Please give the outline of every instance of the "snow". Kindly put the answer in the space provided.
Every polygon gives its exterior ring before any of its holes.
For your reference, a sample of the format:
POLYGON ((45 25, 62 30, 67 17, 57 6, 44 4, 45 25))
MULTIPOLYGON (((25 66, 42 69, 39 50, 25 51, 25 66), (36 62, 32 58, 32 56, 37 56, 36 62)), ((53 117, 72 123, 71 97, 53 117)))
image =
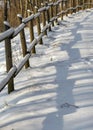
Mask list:
MULTIPOLYGON (((15 91, 8 95, 7 92, 7 86, 0 94, 0 130, 93 130, 93 81, 93 26, 93 9, 83 11, 79 11, 78 13, 67 16, 69 17, 64 17, 64 21, 59 21, 60 25, 55 25, 55 27, 52 27, 52 31, 48 33, 48 37, 44 35, 43 40, 44 44, 36 46, 37 53, 31 56, 30 61, 30 67, 26 70, 23 68, 22 70, 15 79, 15 91)), ((14 59, 14 64, 18 64, 22 56, 22 52, 20 50, 20 46, 18 42, 19 41, 19 37, 12 41, 13 44, 12 47, 16 53, 13 53, 14 59)), ((0 46, 0 80, 2 80, 6 74, 5 69, 4 46, 3 42, 0 46)), ((27 28, 26 36, 27 44, 29 48, 30 39, 29 32, 27 28)))

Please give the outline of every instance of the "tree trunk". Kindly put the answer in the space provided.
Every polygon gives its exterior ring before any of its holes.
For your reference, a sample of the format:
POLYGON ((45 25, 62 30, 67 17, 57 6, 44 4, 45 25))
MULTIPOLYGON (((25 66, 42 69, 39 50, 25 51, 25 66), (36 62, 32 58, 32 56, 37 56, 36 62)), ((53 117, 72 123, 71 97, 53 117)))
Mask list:
POLYGON ((7 21, 7 16, 8 18, 7 11, 7 0, 4 0, 4 21, 7 21))

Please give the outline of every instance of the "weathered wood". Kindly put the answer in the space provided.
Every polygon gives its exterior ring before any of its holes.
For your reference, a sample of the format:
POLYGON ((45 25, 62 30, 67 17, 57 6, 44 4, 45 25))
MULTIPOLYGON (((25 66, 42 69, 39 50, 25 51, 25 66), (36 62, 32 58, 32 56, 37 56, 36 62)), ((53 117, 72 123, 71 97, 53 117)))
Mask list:
MULTIPOLYGON (((53 16, 53 3, 51 3, 49 4, 50 8, 50 20, 53 16)), ((52 23, 52 26, 54 26, 54 20, 52 23)))
POLYGON ((90 8, 90 0, 88 0, 88 8, 90 8))
POLYGON ((76 13, 76 10, 74 8, 76 4, 76 2, 77 1, 73 0, 72 1, 73 13, 76 13))
POLYGON ((13 66, 9 71, 7 74, 7 75, 0 83, 0 92, 3 90, 10 80, 10 79, 14 77, 15 71, 16 73, 17 67, 15 66, 13 66))
POLYGON ((41 1, 40 0, 36 0, 36 7, 37 5, 39 9, 41 6, 41 1))
MULTIPOLYGON (((25 35, 24 28, 23 28, 20 33, 20 34, 21 43, 23 56, 24 58, 27 53, 27 48, 25 35)), ((17 16, 18 16, 20 24, 22 24, 22 17, 19 13, 17 16)), ((25 64, 25 68, 27 68, 31 65, 29 65, 29 62, 28 60, 25 64)))
POLYGON ((39 42, 44 34, 42 33, 36 38, 37 40, 37 44, 39 42))
POLYGON ((34 15, 34 19, 38 18, 41 14, 42 13, 38 12, 38 8, 36 6, 35 9, 35 13, 37 14, 34 15))
POLYGON ((9 29, 4 32, 0 34, 0 42, 6 39, 7 38, 8 38, 13 35, 14 31, 14 30, 15 29, 11 28, 9 29))
POLYGON ((32 49, 37 43, 37 39, 34 39, 28 49, 27 52, 30 53, 32 49))
POLYGON ((90 8, 92 8, 92 0, 90 0, 90 8))
MULTIPOLYGON (((34 27, 33 23, 33 19, 32 18, 30 22, 29 20, 29 24, 30 36, 30 41, 32 42, 34 39, 34 28, 32 27, 34 27)), ((34 46, 31 52, 34 53, 36 53, 35 46, 34 46)), ((28 15, 31 16, 31 13, 33 15, 31 11, 29 9, 28 11, 28 15)))
MULTIPOLYGON (((63 10, 63 1, 61 1, 61 8, 60 6, 61 10, 60 12, 64 11, 63 10)), ((63 19, 63 14, 62 12, 61 19, 62 21, 63 19)))
MULTIPOLYGON (((56 2, 52 5, 54 5, 55 15, 56 16, 57 16, 59 7, 57 6, 59 5, 58 2, 56 2)), ((56 23, 58 23, 58 20, 56 18, 56 23)))
MULTIPOLYGON (((49 11, 50 6, 48 6, 48 2, 45 3, 46 8, 46 12, 47 22, 48 24, 50 22, 50 18, 49 11)), ((51 27, 49 25, 49 31, 51 31, 51 27)))
POLYGON ((29 16, 28 17, 23 19, 22 22, 25 23, 25 24, 34 19, 34 14, 33 14, 29 16))
MULTIPOLYGON (((42 20, 43 28, 46 24, 46 21, 45 10, 47 8, 43 7, 41 8, 45 8, 42 12, 42 20)), ((44 33, 44 35, 47 35, 47 30, 45 30, 44 33)), ((44 6, 43 4, 42 6, 44 6)))
MULTIPOLYGON (((36 23, 38 35, 39 36, 41 32, 40 19, 40 17, 36 17, 38 18, 35 17, 36 23)), ((35 7, 35 13, 38 14, 38 9, 39 8, 35 7)), ((41 37, 40 44, 43 44, 42 38, 41 37)), ((39 16, 40 16, 40 15, 39 14, 39 16)))
POLYGON ((17 70, 15 74, 15 76, 18 74, 23 67, 26 62, 27 62, 31 55, 29 52, 28 55, 27 53, 21 62, 18 66, 17 70))
POLYGON ((46 8, 42 3, 42 6, 39 10, 38 8, 38 12, 42 13, 43 12, 47 9, 46 8), (43 8, 43 6, 44 6, 44 7, 43 8))
POLYGON ((21 23, 14 31, 13 36, 12 34, 12 38, 16 36, 23 30, 26 25, 23 23, 21 23))
POLYGON ((64 8, 65 14, 67 17, 67 0, 64 0, 64 8))
MULTIPOLYGON (((13 65, 12 60, 12 52, 11 45, 11 41, 10 37, 9 37, 5 39, 5 48, 6 62, 6 71, 9 72, 13 65)), ((8 93, 12 93, 10 92, 14 91, 14 81, 13 77, 9 80, 8 85, 8 93)), ((6 22, 4 22, 5 27, 5 31, 6 30, 10 29, 10 25, 6 22)))
POLYGON ((77 8, 76 11, 77 13, 79 10, 79 0, 77 0, 76 3, 77 8))
POLYGON ((44 33, 48 28, 49 27, 48 24, 44 26, 41 32, 44 33))

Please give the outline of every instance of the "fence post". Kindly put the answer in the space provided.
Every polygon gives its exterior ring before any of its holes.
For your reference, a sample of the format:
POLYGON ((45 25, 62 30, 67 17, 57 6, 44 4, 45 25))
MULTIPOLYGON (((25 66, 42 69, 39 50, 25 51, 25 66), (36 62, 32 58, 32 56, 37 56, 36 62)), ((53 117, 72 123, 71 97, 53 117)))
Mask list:
POLYGON ((88 0, 88 8, 90 8, 90 0, 88 0))
POLYGON ((88 0, 84 0, 85 2, 85 9, 89 8, 88 7, 87 2, 88 4, 88 0))
MULTIPOLYGON (((73 8, 77 7, 76 6, 76 2, 77 1, 73 0, 73 8)), ((76 13, 76 9, 74 9, 73 12, 76 13)))
MULTIPOLYGON (((53 5, 55 6, 55 16, 57 16, 59 9, 59 3, 55 2, 57 4, 53 5)), ((55 22, 58 24, 58 17, 55 22)))
MULTIPOLYGON (((40 19, 40 17, 37 17, 36 19, 36 23, 37 27, 38 35, 39 36, 41 32, 40 19)), ((35 13, 38 13, 38 9, 35 5, 35 13)), ((42 44, 43 44, 42 37, 39 43, 42 44)))
POLYGON ((92 0, 90 0, 90 8, 92 8, 92 4, 91 6, 92 0))
MULTIPOLYGON (((64 0, 64 11, 66 11, 66 0, 64 0)), ((66 15, 66 13, 63 14, 66 15)))
MULTIPOLYGON (((76 0, 76 6, 80 5, 79 4, 79 0, 76 0)), ((79 7, 77 7, 76 10, 77 13, 79 11, 79 7)))
POLYGON ((40 0, 36 0, 36 5, 39 9, 41 6, 41 1, 40 0))
MULTIPOLYGON (((33 26, 34 28, 33 23, 33 18, 29 23, 30 36, 31 43, 34 39, 34 31, 33 26)), ((34 46, 32 50, 32 53, 36 53, 35 46, 34 46)), ((29 17, 32 13, 29 9, 28 12, 29 17)))
MULTIPOLYGON (((73 0, 71 0, 71 8, 73 7, 73 0)), ((71 13, 72 14, 73 13, 73 9, 71 9, 71 13)))
MULTIPOLYGON (((50 9, 46 10, 47 20, 48 24, 50 21, 50 19, 49 10, 50 9)), ((45 6, 48 7, 48 2, 47 3, 46 1, 45 6)), ((49 27, 49 31, 51 31, 51 27, 49 27)))
MULTIPOLYGON (((51 22, 50 21, 49 13, 49 9, 47 9, 46 12, 47 19, 47 23, 51 22)), ((46 2, 45 5, 46 9, 48 6, 48 2, 46 2)))
POLYGON ((91 6, 93 7, 93 0, 91 0, 91 4, 92 2, 91 6))
MULTIPOLYGON (((12 67, 13 66, 12 59, 12 55, 11 42, 11 38, 7 38, 6 40, 5 38, 5 48, 6 62, 6 71, 9 72, 9 71, 12 67)), ((14 80, 12 77, 8 83, 8 94, 12 92, 13 90, 14 92, 14 80)), ((8 22, 4 22, 5 28, 5 30, 7 30, 11 27, 10 26, 8 22)))
MULTIPOLYGON (((61 11, 63 11, 63 0, 61 2, 61 11)), ((63 14, 62 12, 61 19, 62 21, 63 19, 63 14)))
MULTIPOLYGON (((53 3, 51 3, 50 6, 50 19, 53 18, 53 3)), ((52 22, 52 26, 54 26, 54 22, 52 22)))
MULTIPOLYGON (((46 21, 45 10, 42 12, 42 18, 43 28, 46 24, 46 21)), ((44 34, 47 35, 47 31, 45 31, 44 34)), ((42 2, 41 7, 43 7, 44 6, 42 2)))
MULTIPOLYGON (((72 7, 71 6, 71 0, 69 0, 68 3, 68 8, 72 7)), ((68 10, 68 14, 72 13, 71 12, 71 10, 68 10)))
MULTIPOLYGON (((23 58, 27 53, 27 47, 26 42, 24 28, 20 33, 21 44, 22 48, 23 58)), ((22 21, 22 15, 19 14, 17 15, 19 19, 19 22, 21 25, 22 21)), ((29 62, 28 60, 25 64, 25 68, 27 68, 31 65, 29 65, 29 62)))
MULTIPOLYGON (((69 1, 65 0, 65 10, 69 9, 68 8, 68 2, 69 1)), ((66 16, 68 16, 68 10, 66 13, 66 16)))
POLYGON ((85 0, 83 0, 83 5, 82 10, 86 9, 85 8, 85 0))

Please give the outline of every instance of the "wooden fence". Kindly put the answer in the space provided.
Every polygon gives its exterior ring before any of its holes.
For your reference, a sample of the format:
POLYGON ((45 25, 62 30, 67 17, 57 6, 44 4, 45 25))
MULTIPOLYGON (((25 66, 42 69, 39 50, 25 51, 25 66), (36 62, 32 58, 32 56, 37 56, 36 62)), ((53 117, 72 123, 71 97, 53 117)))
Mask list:
POLYGON ((29 16, 26 18, 22 18, 22 16, 20 15, 18 15, 19 20, 20 24, 16 29, 12 28, 7 21, 4 22, 5 28, 6 31, 0 34, 0 42, 5 41, 5 48, 6 62, 6 66, 7 74, 5 78, 0 82, 0 91, 1 91, 6 87, 4 86, 8 85, 8 93, 12 93, 10 92, 14 91, 14 79, 24 66, 27 68, 30 66, 29 62, 29 58, 30 58, 32 53, 36 53, 35 47, 37 43, 42 44, 43 44, 42 37, 45 35, 47 35, 47 30, 51 31, 51 27, 55 25, 57 23, 58 25, 58 19, 60 16, 61 20, 64 18, 64 15, 68 15, 70 13, 74 13, 80 10, 81 9, 91 8, 93 4, 93 0, 82 0, 82 2, 79 0, 59 0, 56 2, 52 2, 48 3, 46 2, 44 6, 43 4, 43 7, 39 9, 36 6, 35 9, 35 14, 31 14, 33 13, 29 10, 28 11, 29 16), (19 64, 18 66, 14 65, 13 64, 12 57, 11 40, 18 35, 19 33, 20 35, 21 45, 22 47, 23 59, 19 64), (25 31, 24 29, 27 23, 28 24, 29 24, 30 35, 31 43, 29 47, 30 48, 27 48, 25 35, 25 31), (33 21, 35 20, 37 28, 38 33, 38 37, 35 38, 34 35, 34 26, 33 21), (42 16, 42 23, 43 27, 41 30, 41 27, 40 20, 42 16))

